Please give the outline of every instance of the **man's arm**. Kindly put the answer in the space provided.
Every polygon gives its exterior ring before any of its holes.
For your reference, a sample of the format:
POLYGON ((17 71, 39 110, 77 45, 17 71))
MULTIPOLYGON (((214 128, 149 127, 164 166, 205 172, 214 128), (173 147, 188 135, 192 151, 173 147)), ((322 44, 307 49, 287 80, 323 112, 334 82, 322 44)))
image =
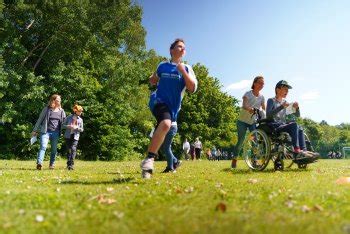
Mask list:
MULTIPOLYGON (((177 66, 178 71, 181 73, 185 80, 186 89, 190 91, 188 92, 194 93, 196 91, 197 87, 197 80, 196 78, 193 71, 189 73, 193 73, 193 74, 190 75, 186 70, 185 67, 185 65, 181 63, 180 62, 177 66)), ((193 68, 189 68, 187 69, 191 69, 193 68)))
POLYGON ((149 78, 149 80, 150 84, 154 86, 155 84, 156 86, 159 80, 159 78, 156 72, 152 74, 149 78))

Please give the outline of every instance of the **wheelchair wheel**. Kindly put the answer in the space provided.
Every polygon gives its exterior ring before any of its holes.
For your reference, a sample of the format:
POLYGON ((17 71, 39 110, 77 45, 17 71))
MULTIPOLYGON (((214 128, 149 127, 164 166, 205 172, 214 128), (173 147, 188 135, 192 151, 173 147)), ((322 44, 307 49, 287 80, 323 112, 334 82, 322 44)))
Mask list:
POLYGON ((281 153, 273 160, 274 164, 274 170, 277 171, 282 171, 284 170, 284 166, 283 153, 281 153))
POLYGON ((291 168, 291 167, 293 164, 293 158, 294 160, 293 155, 293 148, 291 145, 286 147, 286 151, 283 156, 283 160, 286 168, 291 168))
POLYGON ((245 161, 249 168, 253 170, 261 171, 265 169, 268 164, 270 157, 271 144, 270 140, 264 131, 258 129, 249 133, 246 137, 243 146, 243 156, 245 161))
POLYGON ((304 136, 306 144, 306 149, 311 152, 314 152, 314 149, 308 136, 305 132, 304 135, 304 136))

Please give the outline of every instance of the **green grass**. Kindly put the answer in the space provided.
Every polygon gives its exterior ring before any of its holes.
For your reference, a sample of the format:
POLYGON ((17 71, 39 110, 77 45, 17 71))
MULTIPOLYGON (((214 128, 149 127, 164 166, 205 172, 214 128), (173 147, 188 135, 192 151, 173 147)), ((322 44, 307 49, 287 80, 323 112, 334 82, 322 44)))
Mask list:
POLYGON ((233 171, 229 169, 229 161, 212 162, 208 161, 184 162, 176 174, 160 174, 166 162, 156 162, 156 172, 151 180, 140 180, 139 162, 94 162, 76 161, 76 171, 67 171, 63 160, 57 162, 55 170, 48 170, 48 161, 41 172, 36 170, 34 161, 0 161, 0 232, 5 233, 159 233, 350 233, 350 184, 339 185, 334 182, 340 177, 350 176, 350 160, 322 160, 312 165, 306 170, 299 170, 295 166, 282 172, 275 172, 269 167, 263 172, 250 172, 244 162, 240 161, 237 169, 233 171), (215 209, 221 202, 221 209, 215 209), (41 215, 43 221, 39 223, 41 215))

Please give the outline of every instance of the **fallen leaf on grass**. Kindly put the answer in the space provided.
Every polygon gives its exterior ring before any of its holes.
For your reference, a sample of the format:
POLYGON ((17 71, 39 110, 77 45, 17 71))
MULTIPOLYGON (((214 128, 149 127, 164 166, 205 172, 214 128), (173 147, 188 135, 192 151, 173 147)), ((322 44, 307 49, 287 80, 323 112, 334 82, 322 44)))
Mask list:
POLYGON ((99 202, 97 203, 104 204, 109 204, 107 205, 115 203, 116 201, 115 199, 107 198, 106 198, 104 194, 99 194, 101 195, 98 195, 89 199, 89 200, 93 200, 95 199, 99 202))
POLYGON ((12 227, 12 224, 9 222, 5 223, 3 225, 4 230, 5 229, 7 229, 12 227))
POLYGON ((111 192, 115 189, 111 187, 107 187, 106 190, 109 192, 111 192))
POLYGON ((344 233, 350 233, 350 223, 348 223, 344 225, 342 229, 343 229, 344 233))
POLYGON ((115 211, 113 213, 116 217, 120 219, 124 217, 124 213, 123 212, 115 211))
POLYGON ((253 184, 257 183, 259 181, 256 179, 251 178, 250 180, 249 178, 247 182, 253 184))
POLYGON ((336 184, 350 184, 350 177, 340 177, 340 178, 336 180, 336 184))
POLYGON ((25 212, 25 210, 23 209, 21 209, 17 212, 21 215, 23 215, 25 212))
POLYGON ((226 197, 227 193, 227 192, 221 189, 219 192, 220 192, 220 195, 222 199, 226 197))
POLYGON ((43 222, 44 220, 44 216, 42 215, 36 215, 35 219, 37 223, 38 222, 43 222))
POLYGON ((115 199, 107 198, 106 198, 103 196, 99 196, 97 199, 100 204, 109 204, 107 205, 115 203, 116 201, 115 199))
POLYGON ((225 204, 221 202, 219 203, 218 203, 216 207, 216 211, 225 212, 226 212, 227 207, 226 204, 225 204))
POLYGON ((175 188, 175 192, 179 194, 181 194, 183 191, 182 192, 181 188, 175 188))
POLYGON ((324 210, 322 206, 316 204, 315 206, 314 204, 313 211, 323 211, 324 210))
POLYGON ((311 211, 311 210, 307 205, 303 205, 301 208, 302 212, 307 213, 311 211))
POLYGON ((190 187, 184 190, 186 193, 191 193, 195 190, 194 189, 193 187, 190 187))
POLYGON ((65 218, 66 217, 66 213, 64 211, 60 211, 62 212, 59 212, 58 216, 61 218, 65 218))
POLYGON ((295 202, 296 201, 290 200, 289 200, 285 202, 285 204, 288 208, 292 208, 294 206, 295 202))

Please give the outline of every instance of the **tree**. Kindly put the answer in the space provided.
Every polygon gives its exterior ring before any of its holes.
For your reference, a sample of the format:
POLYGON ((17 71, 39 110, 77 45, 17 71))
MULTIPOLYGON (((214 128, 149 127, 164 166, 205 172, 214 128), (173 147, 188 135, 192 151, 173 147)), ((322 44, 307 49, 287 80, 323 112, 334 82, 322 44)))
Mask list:
POLYGON ((236 127, 235 122, 237 118, 239 109, 237 106, 238 100, 221 91, 221 85, 217 79, 210 76, 207 68, 200 64, 196 64, 193 68, 198 80, 198 90, 196 93, 189 95, 183 100, 182 109, 179 115, 179 122, 180 134, 183 141, 186 138, 193 141, 198 135, 206 146, 216 145, 218 147, 230 147, 234 145, 236 138, 236 127))
POLYGON ((145 51, 144 39, 145 31, 141 24, 142 10, 139 6, 132 4, 130 0, 105 1, 40 1, 30 3, 5 0, 4 16, 1 20, 1 25, 4 25, 4 36, 0 46, 4 59, 6 76, 1 77, 0 86, 1 101, 0 110, 3 119, 7 126, 3 130, 4 142, 2 150, 8 154, 23 157, 34 157, 38 146, 32 147, 26 141, 40 111, 47 102, 48 96, 53 93, 60 93, 63 97, 63 105, 66 111, 70 112, 72 105, 77 102, 83 105, 86 111, 84 118, 86 127, 80 143, 87 146, 82 149, 82 156, 86 158, 117 159, 127 158, 138 154, 144 146, 147 139, 145 132, 150 120, 150 114, 145 114, 146 98, 149 92, 146 84, 142 84, 145 74, 149 74, 147 67, 143 66, 143 62, 150 57, 145 51))

